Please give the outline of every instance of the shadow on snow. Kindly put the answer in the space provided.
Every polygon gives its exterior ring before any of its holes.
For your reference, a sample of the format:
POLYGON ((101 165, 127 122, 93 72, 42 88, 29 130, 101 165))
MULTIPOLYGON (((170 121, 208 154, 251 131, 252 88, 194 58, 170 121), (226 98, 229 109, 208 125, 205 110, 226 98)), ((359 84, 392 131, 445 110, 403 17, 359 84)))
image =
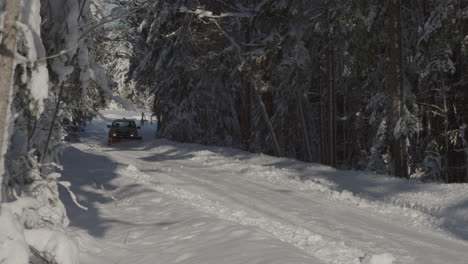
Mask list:
POLYGON ((70 220, 70 225, 78 227, 88 231, 91 236, 102 237, 111 224, 118 222, 124 224, 134 225, 134 223, 108 218, 102 215, 99 206, 111 203, 119 203, 114 199, 123 200, 149 190, 142 189, 141 185, 137 184, 132 184, 121 187, 115 185, 110 182, 118 176, 116 171, 118 167, 124 165, 111 160, 104 156, 82 151, 71 146, 65 149, 63 154, 62 161, 63 168, 62 175, 62 179, 71 182, 71 189, 77 196, 78 201, 89 210, 84 210, 76 206, 65 189, 60 186, 60 197, 66 206, 67 214, 70 220))

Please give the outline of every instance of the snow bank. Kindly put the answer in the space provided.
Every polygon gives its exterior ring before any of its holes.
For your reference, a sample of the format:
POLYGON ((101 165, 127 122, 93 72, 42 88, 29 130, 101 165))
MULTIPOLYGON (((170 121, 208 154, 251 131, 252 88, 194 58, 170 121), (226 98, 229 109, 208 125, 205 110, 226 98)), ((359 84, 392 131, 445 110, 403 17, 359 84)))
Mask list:
POLYGON ((30 246, 44 258, 49 260, 53 260, 61 264, 79 264, 79 254, 77 244, 63 231, 46 227, 37 228, 37 224, 41 217, 39 209, 43 207, 39 201, 35 199, 26 197, 22 197, 11 203, 5 203, 1 205, 0 222, 0 263, 11 264, 24 264, 29 263, 30 255, 30 246))
POLYGON ((0 212, 0 263, 11 264, 25 264, 29 262, 29 249, 27 244, 26 244, 23 232, 23 228, 13 214, 8 206, 3 203, 0 212))
POLYGON ((25 239, 28 244, 43 254, 43 257, 47 259, 52 259, 61 264, 79 264, 79 259, 78 257, 79 253, 78 248, 75 242, 70 239, 66 234, 58 231, 42 228, 40 229, 25 230, 25 239))
MULTIPOLYGON (((307 163, 285 158, 278 158, 260 154, 254 154, 232 149, 202 146, 195 144, 180 144, 192 155, 191 160, 208 166, 230 170, 247 176, 253 180, 267 181, 276 185, 292 188, 303 191, 319 191, 335 199, 361 207, 373 209, 378 213, 391 216, 397 213, 412 219, 411 225, 418 227, 430 227, 447 230, 459 236, 468 238, 468 228, 466 224, 468 220, 468 184, 453 184, 425 183, 361 171, 343 171, 319 164, 307 163)), ((176 144, 167 142, 168 146, 176 144)))

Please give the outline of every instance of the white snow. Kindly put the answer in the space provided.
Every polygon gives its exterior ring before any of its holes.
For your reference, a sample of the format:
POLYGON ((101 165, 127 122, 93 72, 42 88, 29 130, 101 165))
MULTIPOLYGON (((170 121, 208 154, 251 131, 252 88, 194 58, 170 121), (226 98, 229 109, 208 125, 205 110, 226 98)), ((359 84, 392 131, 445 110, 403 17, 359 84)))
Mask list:
POLYGON ((0 213, 0 263, 11 264, 19 264, 30 263, 30 247, 32 247, 46 259, 54 259, 57 263, 66 264, 79 264, 78 253, 79 255, 77 244, 64 232, 57 230, 53 230, 47 227, 37 227, 37 217, 41 214, 37 212, 44 206, 38 200, 28 197, 22 197, 13 202, 7 203, 2 203, 0 213))
POLYGON ((48 252, 51 256, 57 263, 64 264, 78 264, 80 260, 75 257, 79 255, 78 250, 76 243, 72 240, 64 233, 44 228, 40 229, 24 230, 25 238, 28 245, 32 246, 40 252, 48 252))
POLYGON ((8 205, 2 204, 0 212, 0 256, 0 263, 17 264, 28 263, 29 257, 29 250, 28 246, 25 242, 23 231, 23 228, 15 218, 8 205))
POLYGON ((426 184, 358 171, 341 171, 325 166, 246 152, 227 148, 209 147, 193 144, 182 144, 155 138, 156 123, 144 125, 141 130, 143 141, 121 142, 111 146, 106 145, 107 124, 111 119, 125 117, 140 120, 141 112, 108 110, 90 124, 82 137, 82 142, 70 144, 63 153, 63 180, 71 182, 71 190, 76 193, 78 202, 89 209, 85 211, 76 206, 65 189, 61 189, 67 208, 72 228, 81 250, 81 263, 224 263, 344 263, 348 264, 437 263, 466 263, 468 252, 466 225, 468 218, 468 184, 426 184))
POLYGON ((179 8, 179 12, 186 13, 191 13, 196 15, 200 18, 205 18, 203 17, 212 18, 235 17, 246 18, 252 17, 254 15, 250 12, 234 13, 230 12, 222 13, 218 15, 214 15, 212 11, 206 10, 200 8, 194 9, 196 10, 191 10, 184 6, 183 6, 179 8))
POLYGON ((394 258, 391 254, 385 253, 380 255, 375 255, 370 258, 368 263, 371 264, 392 264, 395 259, 394 258))
POLYGON ((38 61, 38 59, 46 57, 46 52, 41 39, 41 32, 40 28, 42 21, 40 14, 40 1, 22 1, 21 12, 19 20, 17 24, 24 34, 28 47, 28 52, 27 57, 28 61, 35 64, 31 73, 31 79, 28 83, 32 96, 39 102, 39 111, 42 112, 43 108, 43 100, 47 98, 49 85, 49 74, 47 69, 47 65, 45 61, 38 61))
POLYGON ((108 97, 112 99, 123 107, 128 110, 135 110, 135 106, 129 101, 117 95, 113 95, 112 91, 108 85, 108 80, 106 74, 106 73, 103 67, 93 62, 90 62, 89 65, 90 65, 90 69, 89 70, 91 79, 93 79, 100 87, 108 97))

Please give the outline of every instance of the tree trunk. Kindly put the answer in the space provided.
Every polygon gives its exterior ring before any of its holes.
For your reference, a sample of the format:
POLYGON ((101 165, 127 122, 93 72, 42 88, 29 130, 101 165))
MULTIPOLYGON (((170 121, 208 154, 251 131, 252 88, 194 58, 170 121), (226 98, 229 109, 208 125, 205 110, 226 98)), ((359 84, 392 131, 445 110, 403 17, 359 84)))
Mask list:
POLYGON ((449 143, 449 137, 448 133, 449 129, 449 124, 448 109, 447 98, 445 82, 444 77, 445 77, 443 72, 441 72, 441 79, 442 85, 441 89, 443 102, 443 115, 444 119, 443 123, 444 127, 444 155, 442 158, 442 170, 444 179, 447 184, 449 181, 448 163, 449 143))
POLYGON ((302 96, 298 93, 296 91, 296 96, 298 104, 299 116, 300 116, 301 124, 303 128, 303 134, 305 149, 306 155, 307 153, 307 158, 305 158, 305 160, 311 162, 312 160, 311 148, 308 130, 307 128, 307 124, 305 120, 305 116, 303 108, 303 103, 302 96))
POLYGON ((283 155, 275 132, 272 124, 268 116, 266 109, 259 92, 254 86, 253 89, 252 89, 259 104, 262 115, 263 118, 266 124, 272 138, 274 144, 275 152, 278 157, 282 157, 283 155))
MULTIPOLYGON (((336 98, 335 65, 334 39, 333 37, 332 21, 329 10, 328 15, 328 20, 327 45, 326 60, 325 64, 328 72, 327 77, 327 88, 321 90, 321 105, 323 106, 321 110, 322 126, 323 126, 322 133, 323 148, 322 155, 322 163, 331 166, 336 167, 336 98)), ((329 3, 330 10, 334 3, 329 3)))
POLYGON ((328 113, 329 117, 328 123, 329 143, 328 141, 329 155, 329 165, 335 167, 336 167, 336 99, 335 78, 335 74, 334 52, 332 43, 330 43, 329 60, 329 77, 328 108, 328 113))
POLYGON ((395 176, 408 178, 407 153, 406 142, 406 138, 401 135, 396 139, 393 132, 398 121, 402 116, 404 109, 404 69, 402 31, 402 5, 401 0, 397 1, 391 3, 391 11, 394 18, 390 44, 390 64, 389 89, 391 92, 391 98, 390 121, 389 132, 391 140, 391 152, 392 156, 391 173, 395 175, 395 176))
POLYGON ((2 185, 0 192, 0 202, 4 202, 6 193, 5 190, 6 186, 4 176, 4 154, 6 153, 8 142, 8 137, 6 132, 8 128, 10 107, 11 101, 10 102, 11 87, 13 82, 14 64, 13 66, 14 55, 16 51, 16 35, 17 31, 15 26, 20 10, 20 5, 21 1, 17 0, 5 0, 4 4, 5 12, 3 32, 0 45, 0 178, 2 185))
POLYGON ((41 163, 43 163, 48 153, 48 148, 52 134, 55 123, 59 110, 62 98, 63 92, 64 82, 62 82, 59 92, 56 104, 56 109, 54 110, 54 114, 49 128, 47 140, 45 145, 44 148, 41 159, 41 163))
MULTIPOLYGON (((402 0, 398 0, 398 48, 399 57, 398 55, 399 61, 399 86, 400 108, 400 118, 404 114, 405 110, 405 104, 406 100, 405 91, 405 71, 404 58, 403 35, 403 16, 402 18, 403 7, 402 0)), ((409 178, 408 162, 408 158, 407 137, 402 137, 399 139, 399 143, 401 150, 401 165, 400 163, 402 173, 400 177, 409 178)))
MULTIPOLYGON (((464 137, 463 141, 463 145, 465 158, 465 183, 468 182, 468 142, 464 137)), ((463 135, 466 135, 465 128, 461 131, 463 131, 463 135)))
POLYGON ((251 99, 250 90, 250 85, 247 81, 242 81, 242 85, 237 92, 235 96, 237 99, 237 118, 239 123, 239 127, 240 139, 242 145, 244 145, 247 150, 249 149, 251 132, 250 125, 250 116, 251 106, 250 97, 251 99))
POLYGON ((322 81, 320 81, 319 88, 319 94, 320 114, 320 151, 321 163, 324 164, 328 164, 327 158, 326 143, 327 142, 326 135, 326 128, 325 109, 325 105, 323 92, 322 81))

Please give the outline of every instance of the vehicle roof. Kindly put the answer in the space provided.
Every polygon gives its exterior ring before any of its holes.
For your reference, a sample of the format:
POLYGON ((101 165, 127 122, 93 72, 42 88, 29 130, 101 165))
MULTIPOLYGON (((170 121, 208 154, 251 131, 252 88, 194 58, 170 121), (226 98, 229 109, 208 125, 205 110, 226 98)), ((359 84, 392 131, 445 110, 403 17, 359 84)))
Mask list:
POLYGON ((111 122, 131 122, 129 121, 134 122, 134 120, 130 119, 116 119, 111 122))

